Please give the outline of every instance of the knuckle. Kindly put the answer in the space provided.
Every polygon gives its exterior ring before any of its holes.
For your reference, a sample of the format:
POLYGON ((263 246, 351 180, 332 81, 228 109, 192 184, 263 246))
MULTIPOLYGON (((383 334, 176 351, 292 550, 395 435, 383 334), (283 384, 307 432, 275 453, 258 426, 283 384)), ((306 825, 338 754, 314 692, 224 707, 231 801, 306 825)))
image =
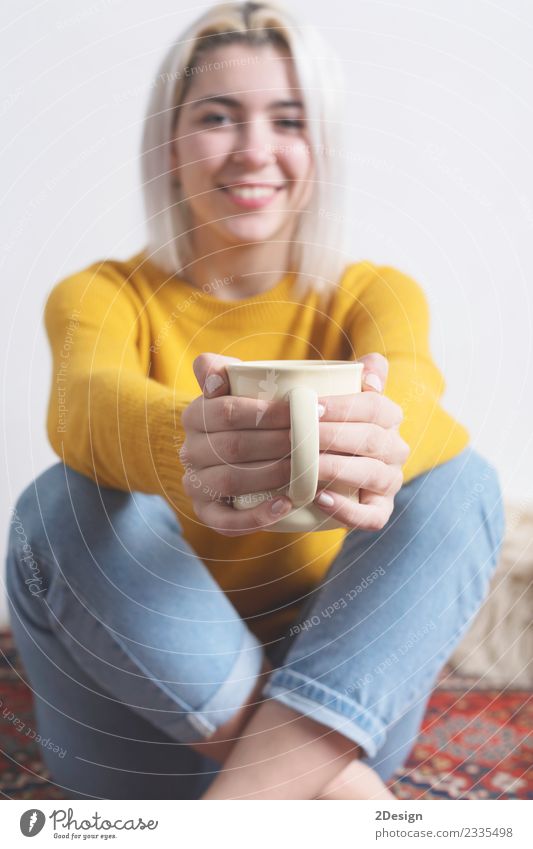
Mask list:
POLYGON ((225 438, 224 451, 224 459, 229 462, 235 462, 240 459, 243 446, 243 437, 241 433, 237 432, 232 432, 225 438))
POLYGON ((251 525, 250 530, 255 530, 263 527, 265 523, 265 518, 263 509, 254 509, 249 511, 249 515, 250 525, 251 525))
POLYGON ((385 492, 386 495, 394 495, 400 490, 403 483, 403 473, 401 469, 397 466, 391 468, 390 477, 390 481, 388 486, 385 492))
POLYGON ((235 398, 231 396, 223 396, 221 408, 221 418, 224 424, 229 425, 235 425, 237 416, 237 406, 235 398))
POLYGON ((341 473, 342 465, 338 458, 334 455, 329 455, 327 464, 329 468, 328 469, 328 476, 331 481, 335 481, 340 477, 341 473))
MULTIPOLYGON (((248 515, 246 517, 247 526, 243 527, 233 528, 229 528, 225 529, 225 535, 232 537, 236 537, 245 535, 255 530, 258 526, 254 516, 248 515)), ((248 514, 252 512, 251 509, 250 511, 246 511, 248 514)))
POLYGON ((365 452, 373 457, 381 454, 383 446, 382 443, 382 437, 377 426, 374 425, 368 429, 366 436, 365 452))
POLYGON ((382 451, 381 456, 384 461, 389 463, 393 462, 396 455, 395 446, 396 437, 394 431, 387 429, 384 433, 383 438, 382 451))
POLYGON ((270 505, 268 504, 260 507, 256 510, 250 510, 251 515, 250 518, 252 521, 253 530, 257 530, 258 528, 262 528, 269 522, 267 521, 272 521, 272 516, 270 516, 270 505))
POLYGON ((180 459, 183 465, 190 465, 192 459, 191 448, 191 441, 186 437, 183 442, 181 448, 179 452, 180 459))
POLYGON ((192 485, 191 478, 191 474, 187 471, 182 478, 182 483, 185 494, 190 497, 194 493, 194 489, 192 485))
POLYGON ((367 529, 373 531, 377 531, 381 530, 384 526, 386 522, 382 514, 376 510, 371 513, 367 521, 367 529))
POLYGON ((210 356, 206 353, 201 353, 197 355, 194 361, 194 365, 201 369, 208 367, 210 356))
MULTIPOLYGON (((338 458, 333 454, 324 453, 322 457, 320 473, 324 475, 324 480, 335 481, 339 476, 341 467, 338 458)), ((288 462, 288 473, 290 479, 290 459, 288 462)))
POLYGON ((234 491, 235 487, 235 473, 231 468, 223 467, 216 473, 215 489, 219 491, 225 497, 236 494, 234 491))
POLYGON ((372 457, 371 461, 365 464, 365 472, 362 481, 362 488, 370 490, 374 492, 378 492, 382 491, 385 485, 385 481, 388 481, 387 466, 380 460, 372 457))
POLYGON ((375 492, 383 492, 388 490, 390 481, 390 469, 391 467, 381 460, 379 460, 374 472, 375 476, 373 482, 375 492))
POLYGON ((400 424, 404 419, 404 412, 402 407, 398 404, 394 402, 394 412, 397 419, 397 424, 400 424))
POLYGON ((351 505, 341 512, 340 510, 335 513, 335 517, 338 521, 345 522, 350 527, 356 529, 361 528, 361 518, 356 506, 351 505))
POLYGON ((246 527, 241 528, 239 531, 240 534, 247 534, 262 529, 268 522, 273 520, 271 516, 269 520, 268 508, 263 505, 244 511, 245 515, 246 527))
POLYGON ((403 464, 410 452, 410 448, 402 439, 399 435, 398 431, 393 429, 394 430, 389 430, 388 459, 390 463, 398 463, 403 464))

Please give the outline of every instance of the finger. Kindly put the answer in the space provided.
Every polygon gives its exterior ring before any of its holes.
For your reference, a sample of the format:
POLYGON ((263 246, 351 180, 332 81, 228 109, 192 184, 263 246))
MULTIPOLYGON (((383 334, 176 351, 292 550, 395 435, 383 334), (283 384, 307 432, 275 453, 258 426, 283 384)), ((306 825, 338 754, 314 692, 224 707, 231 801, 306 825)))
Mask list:
POLYGON ((318 402, 324 408, 320 416, 321 423, 329 421, 342 422, 350 421, 355 422, 370 422, 385 428, 397 426, 403 421, 404 414, 402 408, 391 399, 375 392, 367 392, 342 395, 319 396, 318 402))
POLYGON ((216 501, 194 503, 195 512, 200 521, 223 535, 230 536, 240 536, 263 529, 271 525, 291 511, 293 505, 287 497, 266 501, 256 507, 240 510, 216 501), (281 503, 282 507, 281 512, 273 512, 281 503))
POLYGON ((373 352, 362 357, 356 361, 364 364, 362 379, 362 391, 367 391, 372 390, 378 392, 382 392, 385 387, 387 379, 389 367, 388 359, 379 353, 373 352))
POLYGON ((188 496, 206 500, 229 497, 289 486, 290 480, 290 458, 263 462, 255 462, 239 465, 220 465, 204 469, 199 471, 195 469, 187 470, 182 479, 184 490, 188 496))
POLYGON ((193 431, 188 434, 183 445, 183 457, 197 469, 201 469, 226 463, 232 464, 250 462, 256 460, 265 460, 280 459, 291 455, 290 429, 262 430, 260 436, 253 430, 242 430, 201 433, 193 431))
POLYGON ((337 422, 335 423, 321 423, 319 429, 319 450, 336 454, 342 454, 367 457, 380 460, 385 463, 403 465, 410 453, 410 447, 401 437, 396 429, 384 429, 377 425, 348 422, 337 422))
POLYGON ((321 489, 317 494, 314 502, 325 514, 333 516, 337 521, 349 528, 372 531, 380 531, 389 520, 393 507, 393 498, 377 496, 373 503, 361 503, 333 491, 321 489), (328 496, 328 503, 321 503, 320 497, 324 494, 328 496))
POLYGON ((363 488, 383 496, 394 494, 400 489, 403 482, 403 473, 399 465, 388 465, 376 460, 360 457, 351 457, 326 453, 320 455, 319 464, 319 488, 327 488, 327 484, 338 482, 356 490, 363 488))
POLYGON ((202 353, 196 357, 193 363, 193 370, 203 394, 207 397, 218 397, 229 393, 229 384, 228 377, 225 366, 229 363, 238 363, 243 361, 239 359, 211 353, 202 353))
POLYGON ((273 429, 288 428, 290 424, 290 415, 289 402, 281 400, 267 401, 229 395, 206 400, 202 395, 195 399, 186 407, 182 414, 182 424, 188 429, 205 432, 252 429, 273 429))

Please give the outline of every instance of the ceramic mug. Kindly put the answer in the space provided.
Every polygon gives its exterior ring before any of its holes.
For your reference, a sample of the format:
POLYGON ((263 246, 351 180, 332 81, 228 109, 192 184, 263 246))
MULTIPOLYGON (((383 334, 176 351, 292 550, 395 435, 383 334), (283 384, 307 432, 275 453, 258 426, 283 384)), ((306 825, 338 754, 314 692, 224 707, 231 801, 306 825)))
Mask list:
MULTIPOLYGON (((336 529, 346 527, 331 516, 327 516, 314 502, 319 484, 319 432, 318 397, 333 395, 346 395, 362 391, 362 375, 364 364, 352 361, 326 360, 256 360, 226 365, 231 395, 262 400, 288 400, 290 408, 291 446, 291 476, 289 485, 277 489, 237 496, 231 500, 234 509, 249 509, 267 499, 271 500, 281 495, 287 495, 294 505, 293 509, 279 520, 264 528, 265 531, 302 532, 336 529)), ((340 493, 358 502, 358 492, 339 482, 327 482, 328 490, 340 493)))

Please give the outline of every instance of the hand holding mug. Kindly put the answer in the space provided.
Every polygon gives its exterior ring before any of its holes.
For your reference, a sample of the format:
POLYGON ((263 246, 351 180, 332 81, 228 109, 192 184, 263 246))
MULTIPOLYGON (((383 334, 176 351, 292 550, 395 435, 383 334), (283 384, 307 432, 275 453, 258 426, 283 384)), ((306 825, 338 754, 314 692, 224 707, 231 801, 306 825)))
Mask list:
POLYGON ((327 453, 321 454, 320 481, 336 480, 359 492, 359 503, 326 487, 320 487, 315 501, 325 513, 330 514, 347 527, 378 531, 387 523, 394 508, 394 498, 404 482, 402 468, 410 453, 410 448, 399 434, 399 427, 404 416, 400 406, 382 394, 388 374, 388 360, 380 353, 371 353, 358 359, 364 364, 362 392, 353 395, 321 397, 318 401, 325 409, 320 418, 320 450, 327 453))
POLYGON ((260 503, 244 511, 234 509, 230 504, 236 496, 260 490, 278 489, 289 482, 291 457, 289 404, 283 401, 260 401, 230 395, 226 364, 242 362, 236 358, 206 353, 198 356, 193 363, 194 372, 204 394, 193 400, 182 413, 182 423, 185 433, 185 439, 180 452, 180 459, 186 470, 182 480, 185 493, 191 498, 195 514, 201 522, 225 536, 238 536, 264 529, 292 510, 291 500, 284 496, 260 503))
MULTIPOLYGON (((291 478, 290 404, 284 400, 268 401, 228 395, 229 383, 225 366, 241 360, 213 354, 202 354, 194 360, 193 368, 204 393, 187 407, 181 417, 186 436, 180 456, 186 470, 183 480, 185 492, 191 498, 196 515, 205 524, 225 535, 236 536, 274 526, 292 510, 293 504, 284 496, 236 510, 230 504, 238 496, 261 491, 286 489, 291 478)), ((378 376, 384 386, 388 370, 387 360, 378 353, 367 355, 358 361, 364 365, 362 392, 345 395, 320 396, 318 400, 324 409, 319 426, 318 478, 322 483, 314 501, 316 514, 324 516, 324 522, 316 528, 341 527, 375 530, 385 526, 393 509, 394 497, 403 482, 401 466, 409 454, 409 448, 399 435, 398 428, 403 416, 401 408, 364 380, 370 375, 378 376), (359 502, 332 489, 336 482, 359 494, 359 502), (327 494, 333 503, 323 504, 321 494, 327 494)))

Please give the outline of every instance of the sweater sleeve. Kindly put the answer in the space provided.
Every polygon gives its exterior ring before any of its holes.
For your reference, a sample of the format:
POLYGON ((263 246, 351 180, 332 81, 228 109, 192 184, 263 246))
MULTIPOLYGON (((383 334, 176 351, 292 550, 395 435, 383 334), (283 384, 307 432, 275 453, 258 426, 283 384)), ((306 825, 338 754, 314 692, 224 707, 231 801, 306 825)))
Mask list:
POLYGON ((389 368, 384 394, 402 407, 405 416, 398 431, 412 450, 403 468, 405 483, 416 476, 456 456, 469 442, 469 434, 465 427, 456 421, 439 403, 446 386, 443 376, 433 360, 430 348, 430 316, 428 302, 424 291, 414 279, 390 266, 373 266, 374 273, 358 298, 356 307, 353 311, 349 329, 358 358, 372 352, 379 352, 388 358, 389 368))
POLYGON ((46 301, 44 319, 52 354, 53 369, 47 420, 47 432, 52 447, 63 462, 103 486, 163 495, 174 508, 183 497, 181 482, 183 471, 178 455, 181 444, 181 412, 193 398, 151 379, 146 326, 141 303, 125 278, 113 272, 92 267, 64 279, 54 286, 46 301))

